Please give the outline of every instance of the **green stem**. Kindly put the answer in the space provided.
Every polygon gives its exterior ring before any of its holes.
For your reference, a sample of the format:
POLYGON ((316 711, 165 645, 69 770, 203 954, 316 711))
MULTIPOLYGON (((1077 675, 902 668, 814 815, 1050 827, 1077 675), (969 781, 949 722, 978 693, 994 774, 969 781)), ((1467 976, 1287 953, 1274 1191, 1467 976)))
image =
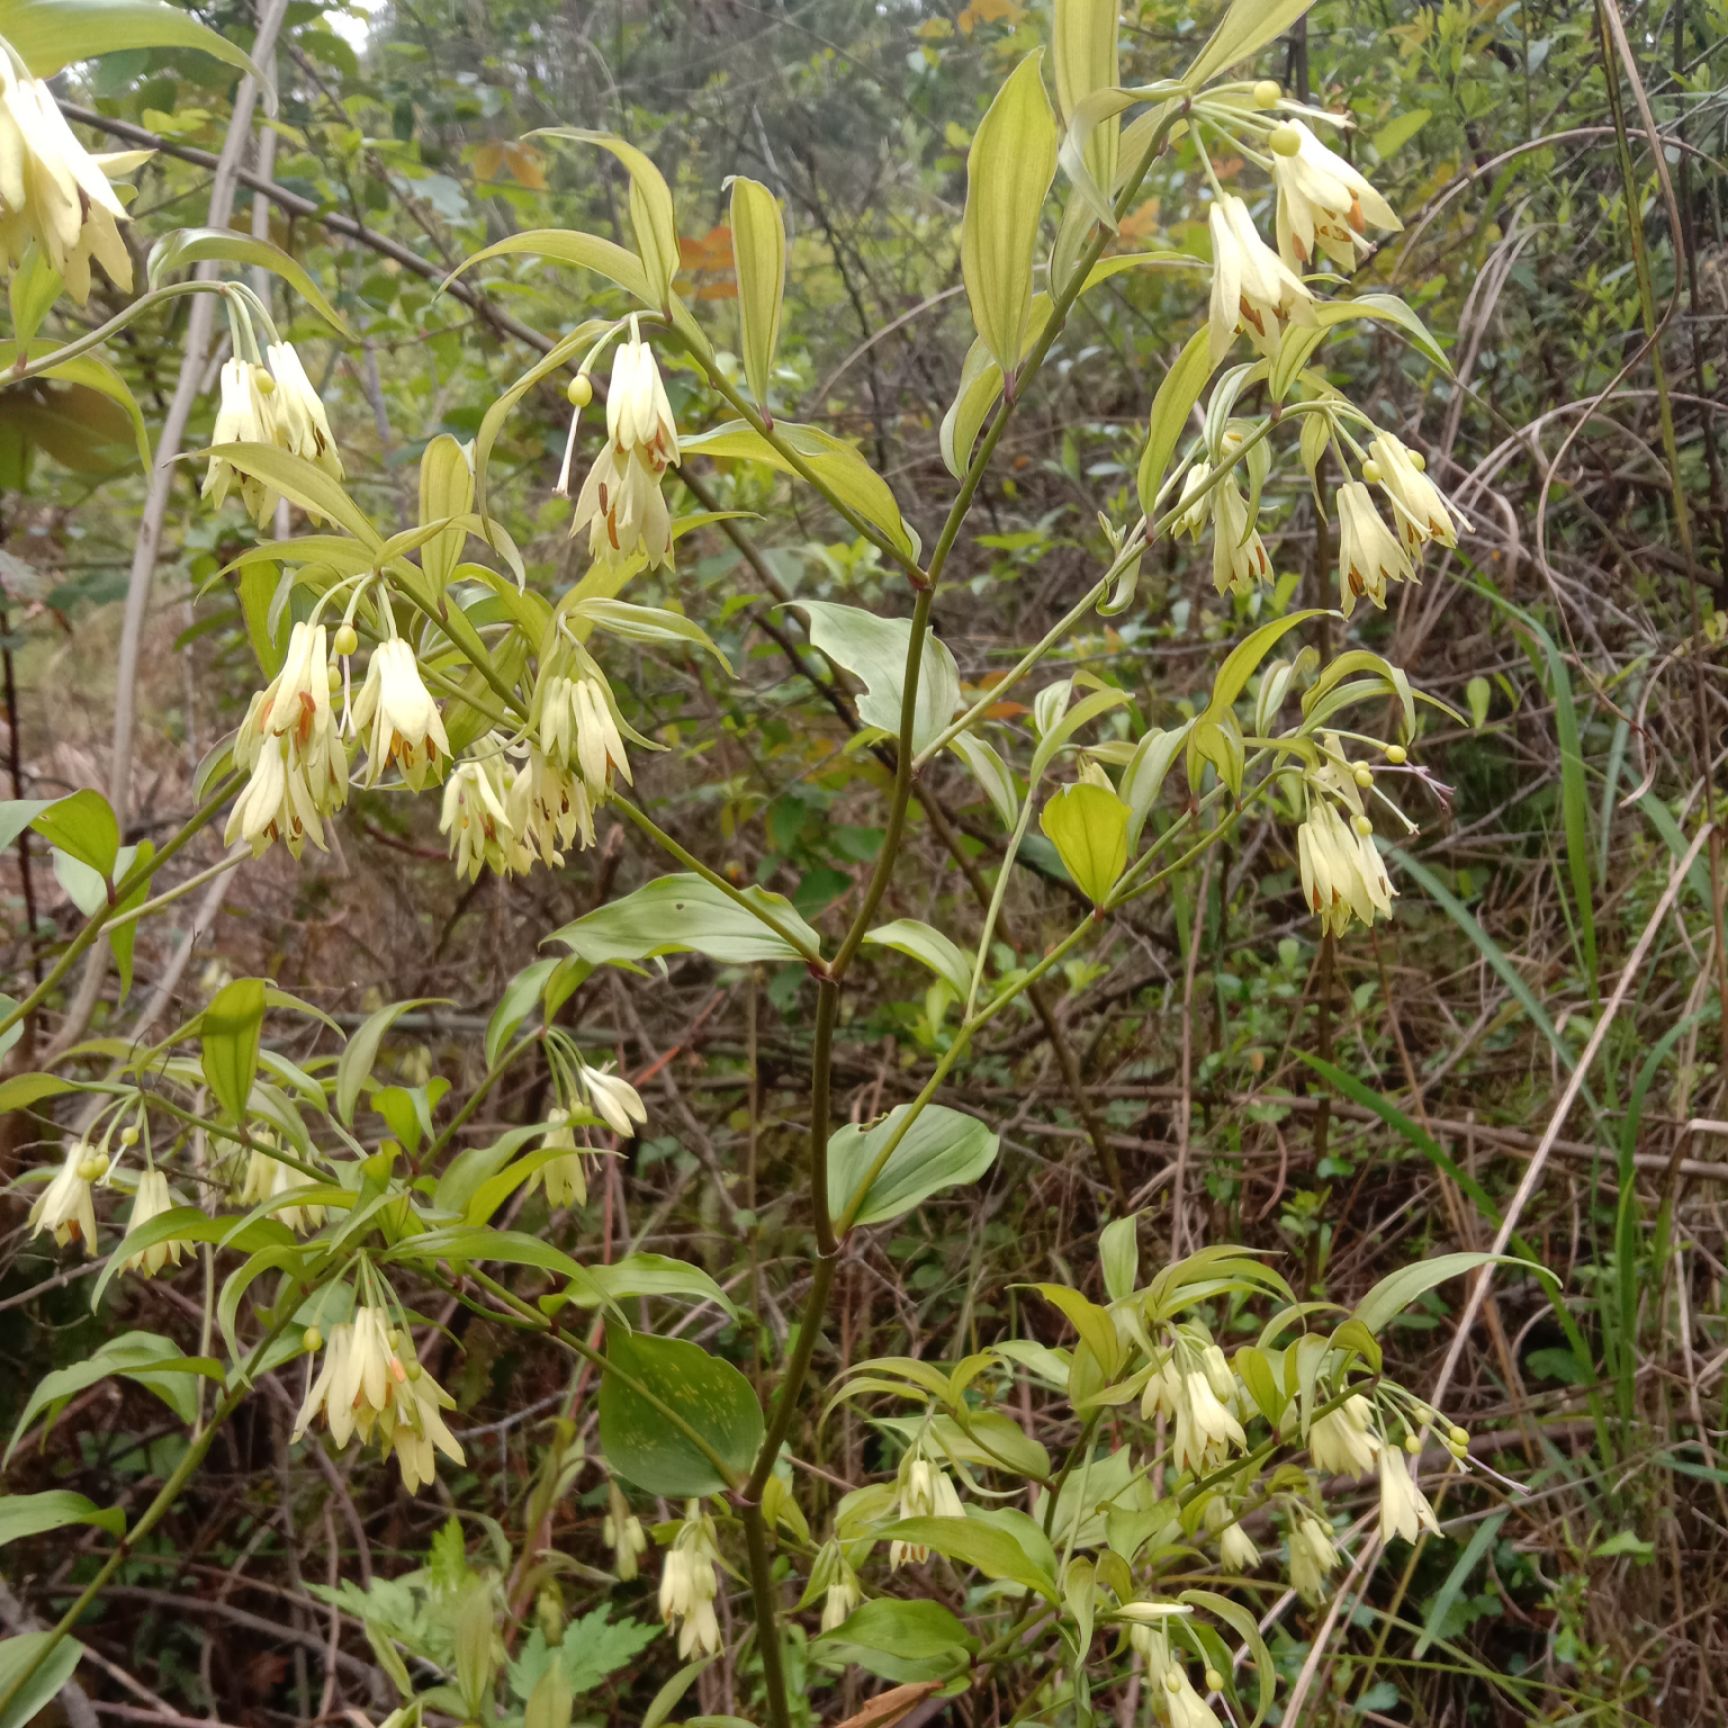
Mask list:
POLYGON ((230 283, 205 280, 195 280, 171 285, 148 293, 106 322, 69 343, 21 366, 11 368, 0 374, 0 388, 51 372, 53 368, 76 358, 102 345, 152 307, 177 297, 203 292, 231 295, 235 290, 230 283))
POLYGON ((748 1499, 739 1506, 746 1539, 752 1597, 758 1609, 758 1640, 772 1728, 791 1728, 789 1696, 779 1633, 766 1523, 759 1503, 748 1499), (761 1612, 765 1604, 769 1612, 761 1612))

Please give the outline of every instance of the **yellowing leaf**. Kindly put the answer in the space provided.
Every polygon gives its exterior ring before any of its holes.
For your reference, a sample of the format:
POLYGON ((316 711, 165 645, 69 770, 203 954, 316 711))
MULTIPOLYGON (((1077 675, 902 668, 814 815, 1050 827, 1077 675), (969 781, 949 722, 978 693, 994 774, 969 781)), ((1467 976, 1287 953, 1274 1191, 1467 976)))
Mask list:
POLYGON ((1102 787, 1081 781, 1063 788, 1048 801, 1040 817, 1040 828, 1053 845, 1072 879, 1095 905, 1102 905, 1126 867, 1129 812, 1119 797, 1102 787))
POLYGON ((1032 294, 1033 257, 1043 206, 1054 176, 1058 142, 1057 128, 1041 79, 1041 52, 1025 58, 1000 90, 979 127, 968 156, 968 193, 962 228, 962 271, 976 329, 987 350, 1007 374, 1019 364, 1032 294))
MULTIPOLYGON (((1053 68, 1059 111, 1065 121, 1071 120, 1080 103, 1089 95, 1118 84, 1118 0, 1055 0, 1052 23, 1053 68)), ((1113 114, 1093 131, 1084 149, 1086 163, 1099 185, 1107 187, 1114 183, 1120 118, 1113 114)))
POLYGON ((1025 9, 1014 0, 972 0, 958 15, 956 22, 962 33, 970 35, 979 24, 996 23, 1011 29, 1017 27, 1025 15, 1025 9))
POLYGON ((731 212, 740 309, 742 355, 748 383, 758 403, 765 403, 779 332, 786 263, 785 233, 779 202, 766 186, 740 175, 731 182, 731 212))

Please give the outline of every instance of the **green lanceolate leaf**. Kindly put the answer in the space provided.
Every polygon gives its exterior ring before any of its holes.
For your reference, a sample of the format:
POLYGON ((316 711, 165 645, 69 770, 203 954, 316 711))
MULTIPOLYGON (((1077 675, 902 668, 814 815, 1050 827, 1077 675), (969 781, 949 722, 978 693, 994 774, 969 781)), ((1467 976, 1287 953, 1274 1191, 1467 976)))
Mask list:
POLYGON ((1150 409, 1148 439, 1137 473, 1137 487, 1142 511, 1149 521, 1156 521, 1159 497, 1174 453, 1190 423, 1192 411, 1213 370, 1207 330, 1201 329, 1192 335, 1161 382, 1150 409))
POLYGON ((252 60, 236 45, 167 0, 0 0, 0 33, 36 78, 48 79, 75 61, 138 49, 183 47, 196 49, 252 75, 269 91, 269 84, 252 60))
POLYGON ((672 282, 680 263, 676 215, 669 187, 655 164, 640 150, 613 134, 571 127, 552 127, 528 134, 591 143, 609 152, 624 166, 630 177, 629 213, 637 250, 650 292, 646 296, 656 307, 667 308, 672 300, 672 282))
POLYGON ((1059 136, 1042 81, 1040 50, 1023 60, 1000 90, 974 136, 968 156, 968 193, 962 227, 962 272, 978 335, 1005 375, 1019 364, 1032 294, 1033 256, 1043 209, 1055 172, 1059 136))
POLYGON ((672 953, 693 951, 731 965, 819 958, 820 938, 784 897, 754 885, 741 891, 742 903, 699 876, 681 873, 660 878, 554 932, 548 940, 560 942, 589 965, 625 964, 672 953))
POLYGON ((938 1516, 903 1519, 878 1532, 882 1538, 927 1547, 959 1563, 974 1567, 992 1579, 1019 1583, 1052 1602, 1058 1599, 1055 1581, 1046 1567, 1040 1564, 1017 1535, 983 1518, 938 1516))
POLYGON ((902 1216, 935 1192, 976 1181, 995 1162, 999 1138, 981 1121, 941 1105, 927 1106, 900 1139, 880 1171, 869 1177, 883 1149, 898 1133, 910 1106, 902 1105, 868 1128, 849 1124, 829 1138, 828 1198, 831 1216, 838 1222, 851 1210, 853 1225, 881 1224, 902 1216))
POLYGON ((1543 1267, 1514 1257, 1483 1252, 1457 1252, 1404 1266, 1379 1281, 1358 1303, 1351 1317, 1376 1335, 1420 1297, 1447 1280, 1491 1264, 1516 1265, 1541 1277, 1554 1277, 1543 1267))
POLYGON ((204 1077, 227 1119, 237 1123, 244 1120, 253 1079, 257 1069, 266 1004, 266 984, 259 978, 236 979, 222 988, 200 1016, 201 1062, 204 1077))
MULTIPOLYGON (((811 645, 866 686, 856 703, 860 720, 896 738, 900 734, 910 622, 907 618, 886 619, 858 608, 831 602, 798 600, 794 604, 805 614, 811 645)), ((911 744, 914 756, 934 740, 953 717, 960 700, 959 673, 951 652, 933 633, 927 633, 920 662, 911 744)))
POLYGON ((599 1436, 610 1467, 642 1491, 676 1499, 718 1492, 746 1478, 764 1433, 764 1417, 753 1389, 738 1370, 686 1340, 634 1335, 615 1328, 608 1335, 606 1368, 599 1396, 599 1436))
POLYGON ((0 1496, 0 1545, 73 1525, 94 1525, 117 1537, 124 1530, 126 1520, 122 1508, 100 1508, 82 1494, 65 1490, 51 1490, 33 1494, 0 1496))
POLYGON ((908 559, 917 556, 917 540, 904 520, 891 488, 854 446, 820 428, 791 421, 778 421, 772 430, 782 449, 746 422, 736 420, 680 440, 681 456, 703 455, 715 460, 736 459, 753 461, 800 478, 799 462, 844 506, 908 559))
POLYGON ((859 1667, 882 1678, 903 1684, 948 1679, 966 1670, 979 1643, 949 1609, 934 1601, 881 1598, 862 1603, 839 1627, 818 1637, 811 1645, 811 1656, 825 1668, 859 1667))
POLYGON ((72 1677, 86 1649, 78 1640, 68 1637, 56 1643, 53 1631, 40 1631, 0 1639, 0 1696, 9 1692, 23 1674, 30 1676, 0 1715, 0 1728, 25 1728, 50 1705, 72 1677))
POLYGON ((1314 0, 1232 0, 1218 26, 1184 74, 1182 82, 1189 91, 1196 92, 1217 75, 1259 51, 1290 29, 1308 10, 1314 0))
POLYGON ((193 228, 176 230, 160 239, 151 250, 146 274, 153 287, 170 274, 208 261, 266 270, 275 275, 303 299, 332 327, 347 337, 353 333, 302 264, 269 241, 227 229, 193 228))
POLYGON ((869 931, 864 938, 865 943, 890 948, 917 960, 931 970, 963 1000, 970 989, 974 958, 941 932, 918 920, 900 919, 869 931))
POLYGON ((742 175, 731 179, 730 211, 741 325, 741 346, 746 376, 757 403, 765 406, 778 338, 785 282, 786 242, 780 203, 767 187, 742 175))

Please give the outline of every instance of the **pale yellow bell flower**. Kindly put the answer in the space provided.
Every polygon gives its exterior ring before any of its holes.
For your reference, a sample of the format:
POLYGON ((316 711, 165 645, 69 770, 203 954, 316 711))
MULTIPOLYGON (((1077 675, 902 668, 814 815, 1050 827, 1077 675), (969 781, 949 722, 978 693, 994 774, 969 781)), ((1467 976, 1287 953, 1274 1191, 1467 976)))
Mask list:
POLYGON ((110 176, 126 172, 148 158, 150 151, 103 155, 89 153, 73 133, 46 83, 28 75, 9 49, 0 44, 0 268, 14 269, 34 241, 79 306, 87 302, 91 285, 91 262, 97 263, 117 288, 129 293, 133 280, 132 261, 118 229, 127 216, 110 183, 110 176))
MULTIPOLYGON (((128 1219, 127 1234, 131 1234, 155 1218, 175 1209, 165 1174, 155 1169, 145 1169, 138 1177, 133 1205, 128 1219)), ((168 1264, 180 1265, 185 1245, 178 1240, 165 1240, 127 1256, 121 1270, 152 1277, 168 1264)))
POLYGON ((74 1241, 80 1242, 87 1256, 97 1252, 97 1227, 92 1188, 108 1171, 108 1160, 84 1140, 73 1141, 58 1171, 33 1204, 27 1220, 32 1236, 45 1231, 51 1232, 58 1246, 63 1247, 74 1241))
POLYGON ((1214 366, 1226 356, 1239 329, 1246 329, 1262 352, 1274 352, 1283 329, 1292 323, 1312 325, 1316 319, 1311 291, 1298 275, 1260 237, 1243 199, 1226 193, 1215 200, 1209 214, 1213 259, 1208 342, 1214 366))
POLYGON ((1310 1426, 1307 1441, 1310 1454, 1316 1467, 1329 1474, 1360 1477, 1373 1468, 1383 1444, 1374 1429, 1372 1407, 1363 1395, 1353 1394, 1344 1404, 1317 1417, 1310 1426))
POLYGON ((633 782, 624 740, 608 687, 596 670, 580 669, 573 673, 554 669, 539 680, 530 716, 540 749, 555 762, 580 773, 593 800, 604 798, 615 772, 627 785, 633 782))
POLYGON ((569 1125, 569 1111, 556 1106, 548 1114, 548 1130, 541 1144, 540 1151, 560 1153, 538 1167, 529 1179, 528 1186, 544 1188, 549 1204, 555 1207, 582 1206, 586 1204, 588 1193, 586 1155, 576 1144, 573 1131, 569 1125))
POLYGON ((1303 1599, 1311 1604, 1324 1600, 1328 1579, 1340 1562, 1329 1528, 1311 1515, 1304 1513, 1299 1516, 1289 1536, 1290 1565, 1292 1586, 1303 1599))
POLYGON ((283 449, 315 464, 332 478, 341 479, 344 471, 323 403, 317 393, 293 344, 284 341, 266 345, 266 360, 276 388, 270 400, 275 441, 283 449))
POLYGON ((378 1426, 381 1457, 395 1457, 403 1484, 411 1494, 430 1484, 435 1478, 435 1452, 441 1452, 455 1464, 465 1464, 465 1454, 444 1420, 443 1411, 455 1408, 455 1401, 416 1360, 410 1359, 404 1366, 405 1378, 397 1384, 395 1395, 378 1426))
POLYGON ((721 1648, 721 1635, 714 1604, 718 1593, 717 1543, 712 1520, 701 1512, 698 1501, 688 1502, 687 1515, 665 1557, 657 1601, 663 1621, 677 1625, 679 1659, 718 1654, 721 1648))
POLYGON ((1178 1666, 1172 1669, 1166 1679, 1164 1701, 1170 1728, 1223 1728, 1218 1717, 1195 1688, 1184 1670, 1178 1666))
POLYGON ((356 731, 367 734, 367 786, 375 785, 385 766, 393 763, 410 789, 420 791, 429 780, 439 778, 451 752, 441 713, 422 679, 412 646, 401 637, 380 641, 370 658, 365 679, 352 708, 356 731))
POLYGON ((504 779, 504 765, 495 734, 481 744, 484 754, 458 761, 445 784, 439 829, 447 835, 458 874, 475 880, 488 864, 497 874, 509 874, 510 862, 505 848, 519 839, 507 808, 508 789, 504 779))
POLYGON ((1309 814, 1298 830, 1298 859, 1304 896, 1327 932, 1337 937, 1348 929, 1353 917, 1366 927, 1390 915, 1394 891, 1370 831, 1362 834, 1325 796, 1311 795, 1309 814))
POLYGON ((1368 225, 1395 232, 1403 227, 1388 203, 1349 162, 1321 142, 1301 119, 1288 119, 1275 129, 1271 137, 1272 172, 1277 194, 1276 226, 1280 251, 1293 267, 1311 267, 1318 251, 1343 270, 1351 270, 1370 247, 1364 232, 1368 225))
POLYGON ((1231 1522, 1219 1536, 1219 1555, 1221 1565, 1226 1572, 1240 1573, 1252 1570, 1261 1563, 1260 1550, 1239 1522, 1231 1522))
MULTIPOLYGON (((928 1456, 920 1443, 902 1456, 897 1479, 898 1516, 902 1519, 926 1517, 965 1517, 964 1506, 940 1462, 928 1456)), ((896 1539, 890 1545, 890 1565, 892 1570, 908 1563, 921 1563, 928 1559, 928 1547, 896 1539)))
POLYGON ((614 1133, 623 1138, 634 1137, 636 1125, 646 1125, 647 1115, 643 1101, 633 1085, 621 1075, 611 1073, 609 1064, 597 1069, 584 1064, 579 1067, 579 1078, 591 1107, 614 1133))
POLYGON ((1424 470, 1419 457, 1394 436, 1382 433, 1368 444, 1369 461, 1364 466, 1364 478, 1378 483, 1390 503, 1408 552, 1414 557, 1429 542, 1455 548, 1458 528, 1469 530, 1471 523, 1454 509, 1424 470))
POLYGON ((1179 1371, 1175 1433, 1172 1454, 1176 1466, 1201 1475, 1223 1463, 1232 1448, 1246 1448, 1246 1434, 1241 1424, 1216 1394, 1204 1369, 1179 1371))
POLYGON ((1411 1476, 1404 1451, 1399 1446, 1387 1444, 1382 1449, 1379 1461, 1380 1510, 1379 1527, 1382 1542, 1389 1542, 1395 1535, 1413 1543, 1423 1529, 1437 1534, 1439 1525, 1431 1504, 1411 1476))
MULTIPOLYGON (((237 1195, 238 1203, 249 1208, 271 1201, 294 1190, 315 1186, 308 1178, 272 1154, 269 1148, 274 1142, 259 1143, 262 1137, 254 1135, 254 1145, 247 1151, 246 1163, 237 1195)), ((322 1205, 298 1203, 274 1208, 270 1215, 298 1234, 311 1234, 322 1227, 328 1210, 322 1205)))
POLYGON ((1359 599, 1365 596, 1376 606, 1384 610, 1388 583, 1395 581, 1417 581, 1417 574, 1397 536, 1387 527, 1375 507, 1368 487, 1358 480, 1341 483, 1336 494, 1339 522, 1339 564, 1341 609, 1348 618, 1359 599))
POLYGON ((606 403, 607 437, 615 447, 636 451, 660 470, 679 460, 679 441, 669 402, 651 347, 640 338, 637 319, 631 318, 629 337, 616 346, 606 403))
MULTIPOLYGON (((219 406, 211 437, 212 445, 239 443, 278 444, 274 402, 277 386, 267 368, 237 356, 224 361, 219 374, 219 406)), ((222 456, 211 456, 201 494, 214 509, 223 505, 232 490, 237 490, 250 517, 263 530, 274 511, 278 494, 265 482, 237 468, 222 456)))

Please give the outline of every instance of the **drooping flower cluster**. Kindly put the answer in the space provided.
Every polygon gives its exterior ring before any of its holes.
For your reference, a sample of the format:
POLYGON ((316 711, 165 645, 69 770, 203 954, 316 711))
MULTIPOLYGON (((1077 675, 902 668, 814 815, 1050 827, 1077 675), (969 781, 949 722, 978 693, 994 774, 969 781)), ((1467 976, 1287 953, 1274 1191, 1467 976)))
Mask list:
POLYGON ((148 160, 150 151, 92 155, 76 138, 45 82, 30 76, 9 47, 0 44, 0 268, 14 269, 34 242, 80 306, 88 300, 93 260, 120 291, 131 291, 133 276, 131 258, 118 227, 127 216, 109 181, 148 160))
POLYGON ((1198 539, 1209 523, 1213 534, 1213 580, 1218 593, 1252 594, 1259 585, 1272 580, 1272 565, 1240 481, 1240 464, 1227 460, 1244 442, 1243 430, 1233 422, 1223 434, 1222 447, 1228 463, 1215 474, 1206 461, 1197 459, 1184 474, 1181 501, 1186 507, 1173 523, 1173 532, 1198 539))
POLYGON ((1301 118, 1288 118, 1273 128, 1269 138, 1277 200, 1276 225, 1280 252, 1294 267, 1311 267, 1317 250, 1342 270, 1352 270, 1370 247, 1365 231, 1369 224, 1386 231, 1400 231, 1403 226, 1389 204, 1354 167, 1318 139, 1301 118))
POLYGON ((647 1539, 639 1518, 634 1514, 614 1480, 608 1484, 608 1510, 603 1521, 602 1539, 613 1549, 615 1572, 620 1582, 628 1583, 638 1577, 640 1558, 646 1551, 647 1539))
POLYGON ((332 674, 325 626, 302 621, 294 624, 282 668, 268 686, 253 697, 232 747, 235 766, 249 771, 249 779, 230 815, 225 835, 227 845, 243 839, 257 857, 279 839, 297 859, 308 838, 321 850, 326 849, 323 821, 347 801, 348 758, 331 702, 332 674))
POLYGON ((1375 1406, 1360 1393, 1352 1395, 1341 1405, 1315 1418, 1308 1429, 1309 1452, 1318 1470, 1358 1480, 1374 1469, 1378 1474, 1380 1497, 1380 1536, 1383 1543, 1397 1536, 1413 1542, 1423 1528, 1435 1532, 1439 1527, 1431 1505, 1410 1474, 1405 1448, 1419 1452, 1420 1443, 1412 1432, 1401 1446, 1384 1433, 1375 1406))
MULTIPOLYGON (((256 1131, 251 1135, 252 1145, 245 1155, 245 1163, 237 1194, 239 1204, 250 1207, 270 1202, 294 1190, 313 1187, 308 1178, 271 1152, 276 1143, 266 1131, 256 1131)), ((326 1216, 326 1208, 317 1204, 297 1203, 272 1208, 271 1215, 298 1234, 309 1234, 321 1228, 326 1216)))
MULTIPOLYGON (((670 564, 672 556, 671 520, 661 487, 666 468, 680 459, 678 437, 667 395, 650 346, 640 339, 637 323, 632 317, 629 334, 615 350, 606 404, 607 440, 581 487, 571 529, 572 536, 587 528, 591 556, 600 563, 642 555, 650 568, 670 564)), ((568 493, 580 412, 577 408, 557 489, 563 495, 568 493)))
MULTIPOLYGON (((309 461, 336 480, 345 473, 325 410, 292 343, 276 342, 267 344, 263 364, 234 355, 221 368, 219 406, 211 444, 252 443, 268 444, 309 461)), ((203 486, 203 497, 217 508, 237 489, 246 510, 260 529, 265 528, 280 496, 267 482, 238 468, 221 456, 212 456, 203 486)))
POLYGON ((659 1610, 664 1621, 677 1627, 678 1652, 681 1659, 718 1654, 721 1648, 721 1635, 715 1605, 718 1592, 718 1543, 713 1521, 693 1498, 687 1505, 686 1516, 665 1558, 658 1597, 659 1610))
POLYGON ((1305 1510, 1297 1515, 1288 1534, 1288 1543, 1291 1585, 1302 1599, 1312 1605, 1325 1599, 1328 1581, 1340 1562, 1330 1527, 1305 1510))
POLYGON ((376 1438, 382 1458, 395 1457, 405 1486, 412 1493, 433 1480, 436 1451, 458 1464, 465 1462, 462 1450, 441 1414, 456 1404, 413 1356, 410 1342, 396 1330, 383 1307, 368 1302, 356 1308, 352 1320, 331 1326, 318 1372, 308 1388, 291 1437, 297 1442, 320 1417, 339 1449, 357 1434, 363 1444, 376 1438), (399 1342, 410 1352, 404 1363, 399 1342))
POLYGON ((475 745, 473 753, 456 762, 445 784, 440 823, 459 873, 473 880, 488 866, 498 875, 524 874, 538 861, 552 866, 563 863, 562 849, 574 843, 584 850, 595 842, 593 807, 581 776, 553 761, 535 744, 513 749, 499 733, 489 733, 475 745))
POLYGON ((1364 765, 1353 770, 1345 763, 1339 741, 1329 734, 1323 742, 1323 762, 1305 777, 1308 814, 1298 830, 1298 857, 1304 896, 1311 910, 1321 918, 1324 932, 1337 936, 1347 931, 1353 918, 1369 928, 1377 918, 1389 918, 1394 890, 1373 837, 1373 826, 1365 811, 1362 796, 1364 784, 1372 785, 1372 776, 1364 765))
MULTIPOLYGON (((921 1439, 904 1454, 900 1462, 897 1481, 898 1515, 903 1519, 926 1517, 964 1517, 964 1506, 941 1461, 928 1450, 926 1442, 921 1439)), ((896 1569, 907 1563, 921 1563, 928 1559, 929 1550, 925 1546, 896 1539, 890 1544, 890 1566, 896 1569)))
MULTIPOLYGON (((1182 1656, 1174 1647, 1169 1630, 1171 1623, 1192 1613, 1186 1605, 1153 1599, 1125 1603, 1120 1611, 1129 1628, 1129 1641, 1145 1663, 1148 1692, 1153 1710, 1174 1728, 1223 1728, 1221 1721, 1194 1685, 1182 1656)), ((1221 1677, 1209 1670, 1204 1677, 1209 1692, 1222 1685, 1221 1677)))
POLYGON ((1174 1423, 1172 1458, 1177 1467, 1202 1475, 1224 1462, 1232 1449, 1246 1447, 1246 1433, 1234 1409, 1239 1397, 1236 1379, 1221 1348, 1209 1341, 1197 1348, 1191 1340, 1178 1336, 1158 1370, 1149 1378, 1142 1393, 1141 1409, 1144 1420, 1164 1419, 1174 1423))

